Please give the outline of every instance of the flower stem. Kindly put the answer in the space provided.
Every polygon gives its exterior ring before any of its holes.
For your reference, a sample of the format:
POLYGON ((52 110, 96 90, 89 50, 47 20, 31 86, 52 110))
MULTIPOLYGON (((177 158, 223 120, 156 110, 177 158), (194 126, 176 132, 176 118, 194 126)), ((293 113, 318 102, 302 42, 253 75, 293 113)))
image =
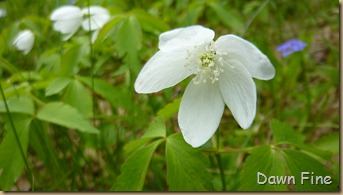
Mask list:
POLYGON ((220 154, 224 153, 228 154, 239 153, 247 153, 254 149, 256 147, 242 148, 236 148, 224 147, 226 148, 217 149, 213 148, 205 149, 204 152, 209 153, 220 154))
MULTIPOLYGON (((91 71, 91 86, 93 93, 94 91, 94 64, 93 60, 94 58, 93 49, 92 38, 91 31, 89 31, 89 37, 90 53, 91 71)), ((93 125, 95 125, 95 109, 96 111, 95 102, 95 97, 96 96, 92 95, 92 102, 93 106, 92 111, 92 117, 93 125)), ((90 0, 88 0, 88 14, 90 17, 90 0)), ((91 21, 89 18, 88 23, 89 26, 91 30, 91 21)))
POLYGON ((265 0, 261 6, 259 7, 246 24, 244 29, 243 30, 241 34, 242 37, 250 26, 253 21, 262 10, 269 2, 271 0, 265 0))
POLYGON ((215 156, 217 160, 218 165, 220 172, 221 179, 222 185, 222 190, 225 191, 226 191, 226 184, 225 175, 221 160, 221 154, 217 153, 216 155, 215 153, 215 156))
MULTIPOLYGON (((221 178, 222 186, 222 190, 225 191, 226 191, 226 181, 225 176, 224 169, 222 165, 221 158, 221 154, 219 153, 215 153, 215 155, 219 169, 221 178)), ((216 131, 217 139, 217 151, 220 150, 220 135, 219 130, 216 131)))
POLYGON ((26 159, 24 151, 22 146, 17 132, 14 124, 12 116, 10 112, 6 98, 4 94, 2 86, 0 81, 0 90, 2 98, 3 99, 6 111, 7 114, 10 122, 10 124, 13 130, 15 137, 17 143, 22 157, 26 168, 31 186, 31 189, 34 190, 34 186, 33 179, 28 163, 27 159, 26 159))

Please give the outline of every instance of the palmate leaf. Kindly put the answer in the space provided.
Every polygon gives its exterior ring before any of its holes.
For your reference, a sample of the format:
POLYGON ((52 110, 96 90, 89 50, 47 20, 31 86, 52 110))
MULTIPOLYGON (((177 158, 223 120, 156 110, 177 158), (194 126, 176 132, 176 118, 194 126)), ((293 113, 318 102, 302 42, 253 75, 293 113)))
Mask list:
POLYGON ((157 115, 163 117, 164 120, 167 120, 171 118, 172 116, 178 112, 181 100, 181 98, 179 98, 175 99, 172 103, 167 104, 165 107, 158 111, 157 115))
POLYGON ((317 192, 322 191, 339 191, 339 184, 334 175, 321 163, 315 159, 301 152, 289 149, 283 149, 285 161, 287 162, 287 165, 291 174, 295 176, 297 182, 296 183, 295 187, 297 191, 313 191, 317 192), (328 185, 322 184, 323 183, 316 184, 316 179, 315 181, 316 176, 331 176, 332 183, 328 185), (301 178, 302 172, 309 172, 305 176, 310 178, 303 181, 303 186, 301 183, 301 178), (314 176, 314 182, 311 183, 311 176, 314 176))
POLYGON ((44 121, 49 122, 63 126, 69 128, 76 129, 82 132, 91 133, 99 133, 99 131, 94 127, 91 124, 77 109, 71 106, 61 102, 52 102, 54 103, 49 103, 39 110, 37 114, 37 118, 44 121))
POLYGON ((164 140, 158 140, 150 144, 139 149, 130 155, 123 165, 121 167, 121 174, 119 175, 111 189, 115 191, 139 191, 143 189, 143 187, 147 171, 152 157, 157 147, 164 140))
POLYGON ((126 153, 130 153, 140 147, 147 143, 151 140, 155 138, 162 138, 166 136, 166 129, 165 124, 162 118, 160 117, 156 117, 151 123, 148 128, 140 139, 135 140, 131 142, 130 142, 124 146, 124 150, 126 153))
POLYGON ((85 57, 85 50, 83 46, 78 44, 69 44, 63 55, 62 54, 61 65, 59 75, 59 76, 64 77, 73 76, 76 72, 78 64, 82 58, 84 55, 85 57))
POLYGON ((63 100, 66 103, 74 107, 75 108, 86 117, 90 117, 92 116, 93 104, 92 97, 89 91, 77 80, 72 80, 69 84, 64 95, 63 100))
POLYGON ((286 143, 291 144, 299 144, 304 142, 306 138, 305 136, 300 134, 300 133, 295 131, 289 124, 283 123, 275 119, 274 118, 271 122, 271 125, 273 133, 274 143, 277 144, 282 144, 286 143))
MULTIPOLYGON (((7 132, 0 145, 0 190, 10 190, 13 185, 21 174, 24 166, 24 162, 22 154, 21 154, 19 146, 15 137, 15 135, 8 119, 7 119, 5 123, 5 128, 7 132)), ((26 159, 26 154, 28 145, 29 131, 30 125, 32 118, 25 115, 17 114, 12 114, 12 118, 13 118, 16 130, 21 144, 25 157, 26 159)))
POLYGON ((326 135, 315 141, 315 143, 313 143, 313 146, 323 150, 328 151, 335 154, 339 153, 339 141, 340 135, 339 137, 339 132, 333 132, 330 134, 326 135))
MULTIPOLYGON (((21 97, 11 97, 7 102, 9 109, 10 112, 13 113, 22 113, 32 115, 34 115, 35 110, 34 105, 34 103, 32 99, 28 97, 24 96, 19 96, 21 97)), ((0 100, 0 112, 6 112, 4 101, 0 100)))
MULTIPOLYGON (((271 120, 271 125, 273 133, 274 143, 277 144, 290 144, 297 147, 298 148, 304 150, 322 158, 322 159, 326 159, 330 158, 331 154, 331 153, 309 145, 304 143, 306 137, 293 129, 290 125, 279 121, 275 119, 271 120)), ((338 147, 338 142, 337 145, 338 147)))
POLYGON ((145 31, 151 32, 157 34, 161 32, 167 31, 169 28, 167 24, 165 23, 160 19, 154 16, 142 9, 135 9, 131 11, 132 14, 136 16, 142 27, 145 31))
POLYGON ((99 33, 94 43, 94 48, 96 49, 100 48, 105 40, 113 34, 114 34, 116 28, 118 24, 121 21, 125 18, 124 15, 114 15, 99 31, 99 33))
POLYGON ((151 137, 152 138, 161 137, 165 137, 166 135, 166 127, 163 118, 159 117, 156 117, 151 123, 149 127, 142 137, 143 138, 151 137))
POLYGON ((245 162, 240 177, 240 191, 278 191, 291 190, 291 189, 299 191, 338 191, 338 183, 333 174, 320 162, 304 153, 291 149, 282 149, 269 145, 267 146, 261 146, 253 150, 245 162), (329 185, 310 183, 311 180, 307 180, 301 185, 301 176, 302 172, 308 172, 307 177, 310 177, 312 172, 316 175, 327 176, 331 176, 333 183, 329 185), (258 176, 259 172, 266 176, 258 176), (284 176, 293 176, 293 180, 288 177, 284 176))
POLYGON ((124 20, 118 31, 118 35, 116 45, 118 51, 121 56, 127 53, 137 52, 141 48, 142 44, 142 34, 141 27, 138 21, 135 16, 130 16, 124 20))
MULTIPOLYGON (((125 97, 122 95, 124 90, 121 90, 103 80, 94 78, 94 89, 91 89, 96 93, 100 95, 102 97, 110 102, 112 106, 116 108, 119 107, 123 106, 123 107, 127 108, 130 106, 127 100, 127 97, 125 97)), ((84 83, 90 88, 92 88, 92 82, 91 78, 87 77, 82 77, 78 76, 77 79, 84 83)))
POLYGON ((180 133, 174 134, 168 137, 166 145, 167 174, 167 179, 169 190, 174 191, 207 191, 212 189, 212 179, 211 175, 207 170, 209 162, 207 158, 199 152, 199 150, 193 148, 185 142, 181 134, 180 133))
POLYGON ((124 20, 118 31, 117 39, 116 41, 116 45, 119 55, 122 56, 126 55, 125 58, 125 63, 129 66, 131 71, 132 71, 137 75, 140 69, 138 50, 140 50, 142 45, 142 32, 141 27, 139 22, 136 18, 135 16, 131 16, 124 20))
MULTIPOLYGON (((258 172, 259 172, 267 176, 272 176, 270 175, 279 176, 285 176, 286 174, 284 164, 281 159, 280 152, 272 147, 268 145, 269 146, 262 146, 257 148, 252 151, 250 155, 246 160, 243 167, 239 180, 240 184, 240 189, 238 190, 245 191, 283 191, 287 190, 287 185, 278 185, 262 184, 258 184, 258 172)), ((259 182, 264 182, 264 177, 260 176, 259 182)))
POLYGON ((45 95, 48 96, 54 95, 60 92, 66 87, 67 87, 71 80, 70 78, 63 77, 59 77, 55 79, 49 84, 45 91, 45 95))

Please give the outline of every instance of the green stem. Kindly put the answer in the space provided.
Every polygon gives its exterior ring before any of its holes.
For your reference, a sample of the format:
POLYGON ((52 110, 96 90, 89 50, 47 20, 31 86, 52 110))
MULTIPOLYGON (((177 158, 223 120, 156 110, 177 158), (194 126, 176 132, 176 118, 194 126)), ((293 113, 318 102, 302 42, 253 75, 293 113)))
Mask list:
POLYGON ((4 94, 2 86, 0 81, 0 90, 5 107, 6 111, 7 114, 10 122, 10 124, 13 130, 15 137, 17 143, 26 168, 29 178, 29 180, 31 184, 32 190, 34 190, 34 186, 33 179, 28 163, 22 146, 17 132, 9 109, 6 98, 4 94))
POLYGON ((224 147, 226 148, 217 149, 213 148, 205 149, 204 152, 209 153, 220 154, 224 153, 228 154, 243 153, 247 153, 254 149, 256 147, 242 148, 234 148, 224 147))
POLYGON ((302 54, 301 60, 301 64, 303 77, 305 82, 304 81, 305 85, 305 87, 304 91, 305 89, 306 101, 306 106, 307 110, 308 118, 312 118, 311 115, 311 106, 312 108, 311 99, 312 99, 310 89, 310 83, 308 75, 306 72, 307 72, 307 68, 305 64, 304 56, 302 54))
POLYGON ((217 160, 218 165, 220 172, 221 179, 222 185, 223 192, 224 191, 226 191, 226 184, 225 175, 221 160, 221 154, 217 153, 216 155, 215 153, 215 156, 217 160))
POLYGON ((261 6, 256 11, 247 23, 241 34, 242 37, 250 26, 257 16, 262 10, 269 2, 271 0, 265 0, 261 6))
MULTIPOLYGON (((94 92, 94 63, 93 61, 94 57, 93 50, 92 37, 91 32, 89 32, 89 36, 90 52, 91 71, 91 84, 92 92, 94 92)), ((95 109, 96 111, 95 104, 95 97, 93 93, 92 98, 93 107, 92 112, 92 117, 93 125, 95 125, 95 109)), ((90 17, 90 0, 88 0, 88 14, 90 17)), ((91 29, 91 20, 89 19, 88 21, 90 29, 91 29)))
MULTIPOLYGON (((221 178, 222 186, 223 191, 226 191, 226 182, 224 170, 221 160, 221 155, 220 153, 216 153, 215 155, 219 169, 221 178)), ((220 149, 220 134, 218 129, 216 133, 217 135, 217 151, 221 150, 220 149)))

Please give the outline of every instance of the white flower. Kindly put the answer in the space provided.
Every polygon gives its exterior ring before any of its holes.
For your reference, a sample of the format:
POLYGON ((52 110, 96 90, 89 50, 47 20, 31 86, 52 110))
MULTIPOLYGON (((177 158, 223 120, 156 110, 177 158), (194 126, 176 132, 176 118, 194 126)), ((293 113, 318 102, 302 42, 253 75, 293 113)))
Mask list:
POLYGON ((104 24, 106 24, 110 18, 110 14, 109 13, 105 8, 98 6, 89 6, 91 7, 82 9, 82 13, 86 16, 89 16, 82 22, 82 26, 84 30, 89 31, 98 30, 104 26, 104 24))
POLYGON ((63 6, 54 10, 50 17, 50 19, 55 22, 54 23, 53 27, 56 31, 60 32, 65 35, 62 40, 68 40, 71 36, 77 32, 82 23, 83 14, 80 8, 75 6, 69 5, 66 6, 63 6))
POLYGON ((51 20, 55 21, 54 26, 54 30, 60 32, 65 35, 63 40, 68 40, 72 35, 76 33, 81 25, 84 30, 89 31, 94 31, 92 38, 92 42, 94 42, 100 28, 110 19, 110 15, 108 11, 104 8, 99 6, 91 6, 87 8, 81 10, 78 6, 67 5, 69 6, 64 6, 57 9, 52 12, 51 16, 51 20), (86 16, 84 20, 84 16, 86 16))
POLYGON ((5 17, 7 14, 6 10, 2 9, 0 9, 0 18, 5 17))
POLYGON ((108 22, 110 18, 110 14, 105 8, 98 6, 91 6, 88 8, 84 8, 82 11, 84 15, 89 16, 83 21, 82 25, 83 29, 87 31, 94 31, 92 35, 91 41, 94 43, 98 35, 100 29, 108 22))
POLYGON ((250 127, 255 116, 256 110, 256 88, 252 77, 259 79, 266 80, 272 79, 275 74, 275 69, 267 57, 255 46, 251 43, 241 38, 231 34, 222 36, 213 42, 215 32, 210 29, 200 26, 193 26, 189 27, 176 29, 161 34, 159 38, 159 51, 148 61, 139 74, 135 84, 135 90, 139 93, 149 93, 156 92, 175 85, 184 79, 189 76, 194 75, 193 79, 187 87, 181 102, 178 117, 179 126, 186 142, 195 147, 199 147, 208 141, 215 132, 219 125, 226 104, 231 111, 234 117, 240 126, 245 129, 250 127))
POLYGON ((23 30, 25 31, 21 31, 16 37, 13 42, 13 44, 18 50, 22 51, 25 55, 29 53, 31 50, 33 46, 34 42, 34 34, 29 30, 23 30))

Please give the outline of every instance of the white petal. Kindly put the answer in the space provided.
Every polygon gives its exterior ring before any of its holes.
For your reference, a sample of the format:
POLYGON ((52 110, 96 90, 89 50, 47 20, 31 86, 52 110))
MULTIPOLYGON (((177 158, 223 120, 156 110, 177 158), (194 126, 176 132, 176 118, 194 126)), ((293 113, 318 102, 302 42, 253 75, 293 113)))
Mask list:
POLYGON ((0 18, 5 17, 7 15, 7 11, 4 9, 0 9, 0 18))
POLYGON ((75 34, 81 25, 83 15, 81 9, 75 6, 74 6, 68 5, 70 6, 64 6, 57 9, 52 12, 51 16, 51 20, 55 21, 53 27, 56 31, 60 32, 65 35, 63 39, 63 40, 67 40, 68 39, 74 34, 75 34))
POLYGON ((63 34, 74 34, 79 28, 81 24, 81 20, 76 19, 72 19, 70 20, 56 21, 53 26, 54 30, 55 30, 62 33, 63 34))
POLYGON ((33 46, 34 42, 34 37, 33 33, 29 30, 26 30, 22 31, 18 34, 13 43, 17 49, 23 52, 24 55, 28 54, 31 50, 33 46))
POLYGON ((275 70, 273 66, 269 60, 256 46, 249 42, 237 36, 233 35, 226 35, 218 38, 218 39, 215 43, 217 47, 217 51, 221 52, 225 52, 228 54, 222 58, 227 59, 234 59, 238 61, 243 64, 253 77, 264 80, 272 79, 275 75, 275 70))
POLYGON ((203 27, 204 26, 194 25, 196 26, 192 26, 184 28, 179 28, 169 31, 162 33, 159 38, 159 48, 166 51, 169 50, 176 50, 184 47, 188 47, 210 43, 213 39, 215 34, 213 30, 203 27))
POLYGON ((79 7, 70 5, 66 5, 68 6, 63 6, 54 10, 50 17, 51 20, 55 21, 62 20, 66 20, 79 19, 81 20, 83 15, 81 10, 79 7))
POLYGON ((82 22, 82 26, 84 30, 88 31, 97 30, 101 28, 108 22, 110 18, 110 14, 105 8, 98 6, 90 6, 88 10, 88 8, 84 8, 81 12, 85 15, 90 15, 82 22))
POLYGON ((185 141, 194 147, 198 147, 202 145, 208 141, 213 135, 217 129, 219 125, 225 107, 223 99, 220 91, 218 82, 214 83, 210 82, 196 84, 192 81, 187 87, 181 101, 180 107, 178 115, 178 122, 185 141))
POLYGON ((193 73, 194 73, 194 69, 191 69, 191 65, 186 66, 187 62, 186 58, 187 56, 187 51, 171 51, 170 52, 158 51, 145 65, 142 69, 137 78, 135 82, 135 91, 138 93, 151 93, 156 92, 161 90, 175 85, 193 73))
POLYGON ((88 8, 86 8, 82 9, 83 14, 86 14, 86 16, 89 12, 90 14, 91 15, 107 15, 109 16, 110 14, 106 8, 100 6, 94 5, 92 6, 90 6, 88 11, 88 8))
POLYGON ((96 40, 99 33, 99 30, 95 30, 97 31, 94 31, 91 38, 91 42, 94 43, 96 40))
POLYGON ((240 126, 244 129, 246 129, 250 127, 254 119, 256 112, 256 89, 255 84, 250 74, 246 68, 239 62, 235 60, 225 61, 223 68, 224 72, 222 72, 219 78, 219 83, 223 98, 225 102, 231 111, 234 117, 240 126))

